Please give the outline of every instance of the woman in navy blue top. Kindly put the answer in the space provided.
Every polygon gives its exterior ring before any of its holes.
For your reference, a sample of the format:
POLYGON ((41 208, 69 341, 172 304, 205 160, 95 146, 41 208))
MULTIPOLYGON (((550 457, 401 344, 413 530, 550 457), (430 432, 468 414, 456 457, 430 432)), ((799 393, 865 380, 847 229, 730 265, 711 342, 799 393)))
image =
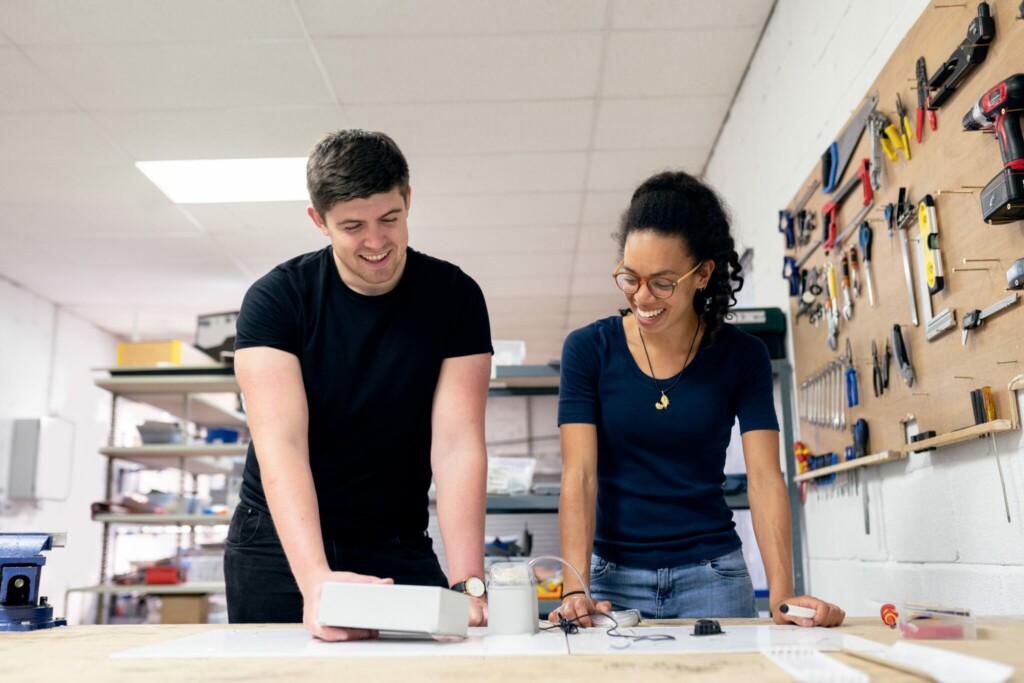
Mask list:
POLYGON ((564 461, 559 519, 562 556, 584 572, 591 596, 572 574, 565 574, 562 606, 550 615, 553 622, 561 615, 589 626, 588 613, 637 607, 646 618, 756 617, 752 585, 723 490, 725 453, 734 422, 739 418, 753 524, 768 579, 772 613, 777 624, 840 625, 845 613, 838 607, 810 596, 794 596, 789 503, 779 463, 779 432, 774 406, 770 358, 762 342, 723 321, 744 281, 725 209, 714 191, 686 173, 668 172, 652 176, 635 191, 618 235, 623 257, 613 276, 630 306, 624 315, 602 319, 569 334, 563 349, 558 417, 564 461), (796 618, 777 609, 784 603, 813 609, 814 618, 796 618))

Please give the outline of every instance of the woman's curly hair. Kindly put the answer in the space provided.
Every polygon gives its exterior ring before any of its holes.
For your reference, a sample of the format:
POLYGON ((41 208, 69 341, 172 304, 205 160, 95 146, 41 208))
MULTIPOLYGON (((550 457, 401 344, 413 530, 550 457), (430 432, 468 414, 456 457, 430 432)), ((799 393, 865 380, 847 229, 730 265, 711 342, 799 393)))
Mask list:
POLYGON ((712 260, 716 265, 705 290, 696 292, 693 303, 694 307, 704 324, 709 343, 713 341, 725 318, 729 308, 736 304, 735 293, 741 290, 743 284, 742 269, 731 232, 730 217, 723 201, 712 188, 687 173, 679 171, 666 171, 654 175, 641 184, 634 193, 629 206, 622 216, 619 230, 616 236, 622 253, 628 234, 649 229, 661 235, 681 238, 688 252, 698 261, 712 260))

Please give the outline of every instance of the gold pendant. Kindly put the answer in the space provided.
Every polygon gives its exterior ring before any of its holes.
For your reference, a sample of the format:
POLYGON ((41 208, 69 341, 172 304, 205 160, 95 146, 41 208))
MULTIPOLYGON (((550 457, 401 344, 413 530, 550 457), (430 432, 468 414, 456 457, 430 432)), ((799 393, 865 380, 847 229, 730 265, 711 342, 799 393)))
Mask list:
POLYGON ((669 405, 669 400, 665 393, 662 391, 660 400, 655 404, 656 410, 662 410, 666 409, 669 405))

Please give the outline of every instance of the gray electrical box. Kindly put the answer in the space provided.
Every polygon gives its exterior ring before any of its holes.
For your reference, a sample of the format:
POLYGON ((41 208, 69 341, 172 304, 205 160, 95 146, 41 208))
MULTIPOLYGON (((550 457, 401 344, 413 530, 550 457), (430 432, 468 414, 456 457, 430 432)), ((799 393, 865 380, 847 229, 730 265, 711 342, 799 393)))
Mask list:
POLYGON ((70 488, 71 466, 74 443, 74 423, 58 418, 0 419, 0 504, 10 501, 66 498, 70 488))

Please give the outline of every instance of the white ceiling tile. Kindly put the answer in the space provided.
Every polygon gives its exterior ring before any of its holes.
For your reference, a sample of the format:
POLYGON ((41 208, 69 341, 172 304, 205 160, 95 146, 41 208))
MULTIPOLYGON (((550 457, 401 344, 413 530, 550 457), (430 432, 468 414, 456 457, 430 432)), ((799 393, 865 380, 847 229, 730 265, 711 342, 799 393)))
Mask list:
POLYGON ((127 161, 122 151, 108 141, 94 123, 85 114, 66 112, 54 113, 38 113, 0 114, 0 163, 39 162, 59 161, 77 163, 97 163, 101 164, 122 163, 127 161))
POLYGON ((217 241, 227 253, 243 262, 259 260, 275 260, 280 263, 300 255, 322 249, 329 244, 329 240, 310 223, 309 229, 297 230, 283 229, 277 232, 263 232, 241 233, 217 236, 217 241))
POLYGON ((488 251, 503 254, 526 254, 554 252, 570 252, 575 249, 577 229, 573 225, 544 227, 537 226, 504 228, 460 228, 454 229, 432 228, 419 228, 410 230, 410 246, 436 257, 446 259, 464 254, 482 253, 488 251))
POLYGON ((350 126, 336 106, 271 109, 223 109, 140 111, 103 111, 92 113, 92 118, 135 160, 292 157, 306 156, 324 134, 350 126))
POLYGON ((593 31, 603 28, 607 0, 518 0, 512 4, 504 0, 433 0, 427 4, 419 0, 352 0, 342 3, 330 0, 298 0, 298 5, 312 36, 467 35, 549 32, 558 31, 593 31))
MULTIPOLYGON (((708 154, 703 151, 683 148, 635 151, 595 151, 592 156, 587 184, 588 190, 604 191, 611 190, 627 190, 631 193, 640 184, 655 173, 666 170, 684 170, 695 175, 699 174, 708 154)), ((628 205, 623 205, 620 213, 626 209, 628 205)))
POLYGON ((30 58, 85 109, 173 109, 260 106, 302 106, 331 104, 331 98, 319 75, 308 46, 302 42, 206 44, 39 46, 25 48, 30 58))
POLYGON ((495 296, 487 299, 488 308, 493 314, 502 316, 519 317, 530 315, 535 313, 549 315, 559 314, 564 316, 568 306, 569 300, 567 296, 532 296, 499 297, 495 296))
POLYGON ((45 44, 68 45, 88 43, 163 43, 174 42, 271 40, 303 37, 299 25, 287 2, 279 0, 153 0, 90 0, 86 2, 69 2, 65 0, 4 0, 0 9, 4 33, 16 44, 45 44))
MULTIPOLYGON (((198 231, 177 208, 168 202, 132 203, 123 195, 121 201, 99 202, 94 199, 87 201, 55 201, 44 198, 33 201, 0 204, 0 234, 6 235, 42 233, 57 239, 65 235, 84 234, 97 237, 129 235, 150 236, 193 234, 198 231)), ((5 167, 0 166, 0 177, 5 167)), ((45 252, 39 256, 45 258, 45 252)))
POLYGON ((601 34, 546 34, 542 35, 499 36, 384 38, 318 39, 315 44, 342 103, 391 103, 579 99, 593 96, 597 90, 601 47, 601 34))
POLYGON ((413 167, 411 181, 413 190, 409 221, 411 234, 415 235, 417 229, 468 227, 483 231, 493 227, 543 226, 575 224, 579 214, 582 194, 547 192, 540 193, 461 195, 420 195, 418 188, 418 167, 413 167))
POLYGON ((123 339, 128 339, 136 330, 142 339, 154 340, 165 339, 183 339, 190 343, 194 342, 198 314, 220 312, 231 309, 231 305, 217 306, 216 302, 211 302, 208 307, 199 307, 194 304, 175 307, 165 305, 158 307, 153 306, 95 305, 72 305, 64 307, 70 312, 92 322, 103 329, 123 339))
POLYGON ((624 295, 616 288, 609 277, 608 284, 612 286, 610 290, 602 294, 590 295, 574 295, 569 300, 568 310, 571 312, 601 314, 612 314, 625 305, 624 295))
POLYGON ((575 275, 572 279, 571 288, 570 292, 572 297, 585 296, 596 296, 610 293, 614 294, 617 291, 614 283, 609 275, 575 275))
POLYGON ((611 275, 618 261, 617 246, 610 241, 605 249, 593 251, 578 251, 575 256, 574 274, 579 276, 588 275, 594 275, 606 278, 608 286, 614 286, 611 275))
POLYGON ((4 93, 0 100, 0 111, 6 112, 31 111, 69 111, 74 109, 74 103, 63 93, 34 65, 16 48, 11 46, 0 46, 0 93, 4 93))
POLYGON ((775 0, 717 0, 711 3, 704 0, 614 0, 612 23, 613 29, 650 29, 695 28, 745 26, 763 27, 775 0))
POLYGON ((594 145, 596 149, 629 149, 698 148, 708 154, 730 106, 730 98, 722 96, 651 99, 603 99, 599 110, 594 145))
POLYGON ((498 278, 487 275, 479 275, 474 277, 483 291, 485 298, 522 296, 527 297, 549 296, 556 297, 566 297, 569 293, 569 278, 567 274, 527 278, 498 278))
POLYGON ((619 226, 610 224, 600 225, 585 225, 580 228, 580 236, 578 242, 578 249, 585 251, 598 251, 607 250, 608 254, 618 255, 619 247, 615 235, 619 226))
POLYGON ((589 148, 594 104, 588 99, 549 102, 424 103, 412 105, 348 105, 344 111, 354 127, 384 131, 393 138, 407 155, 484 153, 491 152, 574 151, 589 148))
POLYGON ((474 278, 501 279, 512 279, 519 278, 526 280, 543 279, 557 277, 567 280, 572 256, 571 252, 553 253, 535 253, 523 258, 510 258, 505 254, 497 252, 460 255, 458 266, 474 278))
POLYGON ((602 92, 604 96, 615 97, 705 96, 710 95, 733 96, 752 53, 761 29, 753 26, 728 29, 722 28, 681 31, 635 32, 614 32, 610 41, 602 92))
POLYGON ((512 154, 437 156, 409 156, 409 166, 416 171, 411 183, 414 191, 414 203, 416 195, 445 194, 557 192, 577 191, 583 189, 585 179, 586 155, 583 151, 546 154, 512 154))
POLYGON ((82 231, 72 234, 65 234, 56 239, 51 233, 39 232, 29 235, 24 246, 33 251, 19 256, 17 248, 5 249, 0 254, 0 264, 32 260, 47 267, 86 265, 101 269, 113 266, 154 264, 158 265, 196 263, 203 263, 219 259, 222 254, 221 248, 208 236, 198 233, 187 234, 98 236, 82 231))
POLYGON ((16 165, 6 164, 0 165, 0 203, 29 202, 47 202, 57 199, 63 202, 88 202, 111 203, 121 201, 136 203, 155 202, 165 199, 158 189, 140 172, 128 162, 121 165, 67 164, 54 161, 49 163, 21 163, 16 165))
POLYGON ((278 202, 236 203, 223 205, 226 211, 238 218, 246 233, 259 232, 274 232, 282 234, 291 234, 308 232, 323 237, 307 213, 309 202, 282 201, 278 202))
POLYGON ((587 192, 583 209, 582 220, 583 224, 598 225, 606 225, 611 229, 617 227, 621 215, 627 208, 634 188, 620 190, 600 192, 587 192))

